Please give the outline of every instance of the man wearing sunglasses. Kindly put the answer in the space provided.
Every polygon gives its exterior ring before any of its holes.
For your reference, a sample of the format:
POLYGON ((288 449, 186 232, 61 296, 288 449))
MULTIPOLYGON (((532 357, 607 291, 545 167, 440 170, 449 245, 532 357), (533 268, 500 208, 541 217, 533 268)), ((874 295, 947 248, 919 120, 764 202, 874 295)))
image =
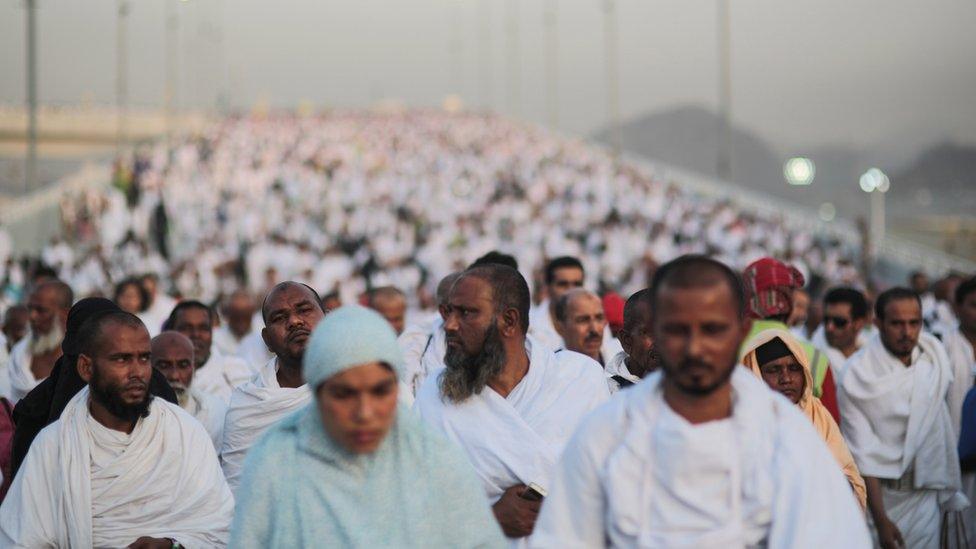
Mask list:
POLYGON ((813 343, 827 352, 831 365, 840 377, 847 359, 860 349, 864 342, 863 330, 868 319, 868 303, 864 294, 854 288, 838 287, 830 290, 824 297, 824 312, 822 328, 814 334, 813 343))

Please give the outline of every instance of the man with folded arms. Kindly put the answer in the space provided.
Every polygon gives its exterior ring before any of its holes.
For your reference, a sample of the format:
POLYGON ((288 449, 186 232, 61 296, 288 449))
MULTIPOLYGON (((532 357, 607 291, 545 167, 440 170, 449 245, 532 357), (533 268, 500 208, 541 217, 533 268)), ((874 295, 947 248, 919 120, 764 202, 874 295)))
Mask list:
POLYGON ((35 440, 0 509, 0 547, 104 547, 171 548, 179 544, 188 547, 221 547, 226 545, 234 501, 222 475, 209 437, 200 423, 176 405, 151 397, 149 386, 151 374, 149 333, 141 321, 130 313, 116 311, 89 320, 82 329, 82 347, 77 363, 78 374, 89 384, 72 398, 59 420, 44 429, 35 440))

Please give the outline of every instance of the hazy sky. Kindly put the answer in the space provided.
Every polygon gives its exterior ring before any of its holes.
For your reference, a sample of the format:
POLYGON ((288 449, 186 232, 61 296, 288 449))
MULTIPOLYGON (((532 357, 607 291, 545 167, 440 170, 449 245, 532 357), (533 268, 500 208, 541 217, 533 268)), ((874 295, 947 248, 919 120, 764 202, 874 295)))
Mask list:
MULTIPOLYGON (((494 108, 540 122, 546 122, 543 13, 548 1, 558 5, 558 82, 559 130, 585 135, 605 124, 607 113, 601 0, 190 0, 132 0, 129 19, 130 89, 133 105, 161 105, 164 86, 164 2, 172 1, 180 16, 180 101, 185 105, 212 106, 219 90, 226 90, 232 104, 247 107, 260 100, 285 107, 306 100, 318 105, 363 106, 382 98, 399 98, 411 105, 436 105, 452 91, 476 107, 490 101, 494 108), (509 58, 514 50, 520 62, 518 104, 510 103, 509 58), (518 50, 508 40, 511 9, 517 10, 518 50), (490 78, 485 79, 485 51, 490 52, 490 78), (482 46, 486 29, 491 42, 482 46)), ((829 143, 871 146, 904 138, 947 138, 976 144, 976 1, 731 0, 734 121, 759 132, 777 147, 794 150, 829 143)), ((716 0, 618 0, 622 111, 624 118, 684 103, 717 104, 716 0)), ((39 0, 40 98, 46 102, 115 101, 116 2, 109 0, 39 0)), ((0 1, 0 103, 23 103, 25 95, 25 1, 0 1)))

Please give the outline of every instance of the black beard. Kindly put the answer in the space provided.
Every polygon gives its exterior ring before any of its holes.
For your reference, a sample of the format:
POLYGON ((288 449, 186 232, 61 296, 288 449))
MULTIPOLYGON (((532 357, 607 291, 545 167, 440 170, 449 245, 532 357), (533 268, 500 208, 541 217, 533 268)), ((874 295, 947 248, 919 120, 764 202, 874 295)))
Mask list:
POLYGON ((150 405, 153 398, 152 394, 147 390, 143 401, 133 404, 128 404, 121 398, 122 388, 104 381, 99 374, 97 366, 93 368, 89 387, 91 398, 106 409, 111 415, 119 419, 135 423, 138 419, 148 417, 150 405))
POLYGON ((504 347, 497 327, 493 321, 486 331, 481 350, 476 355, 467 355, 461 348, 448 346, 445 356, 445 368, 440 375, 439 384, 442 395, 455 403, 459 403, 476 394, 480 394, 489 381, 501 373, 506 362, 506 357, 504 347))

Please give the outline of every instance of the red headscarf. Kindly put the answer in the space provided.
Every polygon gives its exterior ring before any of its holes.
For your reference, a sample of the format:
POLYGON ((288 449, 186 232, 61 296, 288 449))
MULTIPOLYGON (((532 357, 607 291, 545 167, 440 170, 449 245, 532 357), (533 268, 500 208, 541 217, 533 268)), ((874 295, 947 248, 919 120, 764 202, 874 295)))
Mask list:
POLYGON ((781 315, 788 315, 792 310, 792 293, 794 289, 803 287, 805 282, 802 274, 795 268, 772 258, 767 257, 755 261, 746 268, 743 274, 743 279, 748 296, 748 313, 754 318, 763 319, 781 315))

